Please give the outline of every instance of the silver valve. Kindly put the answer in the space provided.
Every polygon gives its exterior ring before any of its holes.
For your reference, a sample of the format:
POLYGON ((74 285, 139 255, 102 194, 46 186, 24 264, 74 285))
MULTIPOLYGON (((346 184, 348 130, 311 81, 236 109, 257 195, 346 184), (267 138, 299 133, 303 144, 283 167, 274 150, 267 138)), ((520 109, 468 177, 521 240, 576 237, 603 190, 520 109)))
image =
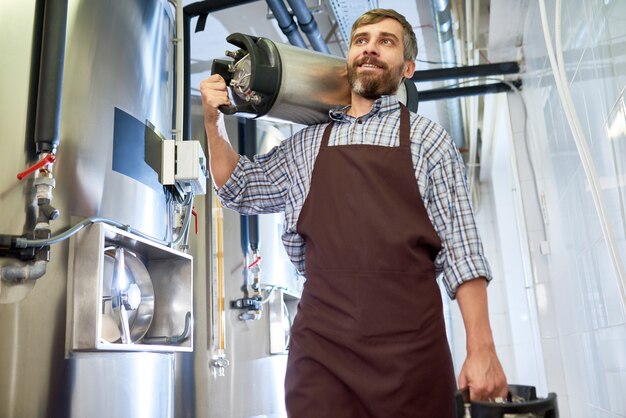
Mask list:
POLYGON ((133 310, 133 311, 138 309, 141 302, 141 292, 138 285, 135 283, 131 283, 128 288, 124 291, 122 291, 120 295, 121 301, 124 306, 127 310, 133 310))

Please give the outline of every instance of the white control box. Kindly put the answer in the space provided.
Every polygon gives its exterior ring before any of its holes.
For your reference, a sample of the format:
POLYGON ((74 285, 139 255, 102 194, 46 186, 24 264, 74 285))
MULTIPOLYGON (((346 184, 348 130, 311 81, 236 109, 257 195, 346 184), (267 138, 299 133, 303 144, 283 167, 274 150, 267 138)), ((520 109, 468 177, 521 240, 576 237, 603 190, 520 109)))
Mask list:
POLYGON ((161 172, 162 184, 167 185, 177 184, 185 191, 190 191, 197 195, 206 195, 207 161, 203 150, 199 141, 191 140, 184 141, 168 140, 164 140, 162 144, 162 155, 161 172))

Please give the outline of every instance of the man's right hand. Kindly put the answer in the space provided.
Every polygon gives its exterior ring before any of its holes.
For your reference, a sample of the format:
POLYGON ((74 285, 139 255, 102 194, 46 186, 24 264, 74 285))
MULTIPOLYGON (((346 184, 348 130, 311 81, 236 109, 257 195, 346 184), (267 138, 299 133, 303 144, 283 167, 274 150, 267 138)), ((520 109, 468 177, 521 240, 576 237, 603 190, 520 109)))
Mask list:
POLYGON ((218 110, 219 106, 230 106, 230 101, 225 80, 219 74, 215 74, 201 81, 200 88, 205 124, 214 124, 219 120, 221 112, 218 110))
POLYGON ((230 104, 227 87, 224 79, 220 75, 216 74, 200 82, 200 87, 204 117, 204 123, 207 136, 210 169, 214 185, 219 189, 228 179, 236 167, 239 157, 230 144, 226 130, 223 118, 218 108, 223 105, 229 106, 230 104))

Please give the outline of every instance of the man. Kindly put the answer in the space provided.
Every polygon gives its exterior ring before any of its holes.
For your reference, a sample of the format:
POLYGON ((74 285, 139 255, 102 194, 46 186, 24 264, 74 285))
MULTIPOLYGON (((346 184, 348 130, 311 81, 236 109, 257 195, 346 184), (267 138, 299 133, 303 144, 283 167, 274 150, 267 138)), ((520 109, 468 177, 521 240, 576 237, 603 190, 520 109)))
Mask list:
POLYGON ((287 410, 290 417, 402 417, 453 418, 455 382, 445 330, 440 293, 435 278, 441 273, 449 295, 458 300, 467 334, 467 357, 459 376, 459 387, 469 387, 472 399, 488 399, 507 395, 506 379, 495 352, 487 311, 486 283, 490 274, 477 233, 465 181, 463 163, 449 136, 437 124, 407 111, 394 95, 403 78, 413 76, 417 46, 412 27, 403 16, 392 10, 374 9, 361 16, 353 26, 347 64, 351 92, 351 105, 331 112, 332 123, 307 127, 253 162, 239 155, 230 147, 218 107, 229 103, 225 82, 215 75, 202 82, 201 87, 212 177, 224 205, 244 213, 285 212, 286 223, 283 240, 291 259, 307 278, 292 332, 285 385, 287 410))

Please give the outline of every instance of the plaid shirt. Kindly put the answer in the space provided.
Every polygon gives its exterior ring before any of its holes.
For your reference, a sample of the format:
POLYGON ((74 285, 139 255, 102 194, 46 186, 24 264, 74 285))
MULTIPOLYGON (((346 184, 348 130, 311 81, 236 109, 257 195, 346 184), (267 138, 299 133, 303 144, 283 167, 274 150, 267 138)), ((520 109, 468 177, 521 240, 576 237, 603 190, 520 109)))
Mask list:
MULTIPOLYGON (((461 283, 481 276, 491 280, 490 268, 483 254, 482 244, 476 226, 466 181, 463 161, 449 135, 437 124, 421 116, 411 113, 411 150, 417 183, 430 219, 442 242, 442 249, 435 259, 437 275, 443 274, 442 278, 450 297, 454 299, 456 290, 461 283)), ((297 220, 309 190, 315 161, 326 124, 308 126, 286 140, 266 154, 256 156, 253 161, 241 155, 234 173, 217 193, 224 206, 245 214, 259 214, 285 212, 285 221, 282 239, 289 257, 299 271, 304 274, 305 244, 303 238, 296 231, 297 220)), ((331 111, 330 116, 335 122, 328 145, 369 144, 383 146, 399 146, 399 104, 396 96, 383 96, 376 101, 368 114, 355 118, 346 114, 348 107, 331 111)))

